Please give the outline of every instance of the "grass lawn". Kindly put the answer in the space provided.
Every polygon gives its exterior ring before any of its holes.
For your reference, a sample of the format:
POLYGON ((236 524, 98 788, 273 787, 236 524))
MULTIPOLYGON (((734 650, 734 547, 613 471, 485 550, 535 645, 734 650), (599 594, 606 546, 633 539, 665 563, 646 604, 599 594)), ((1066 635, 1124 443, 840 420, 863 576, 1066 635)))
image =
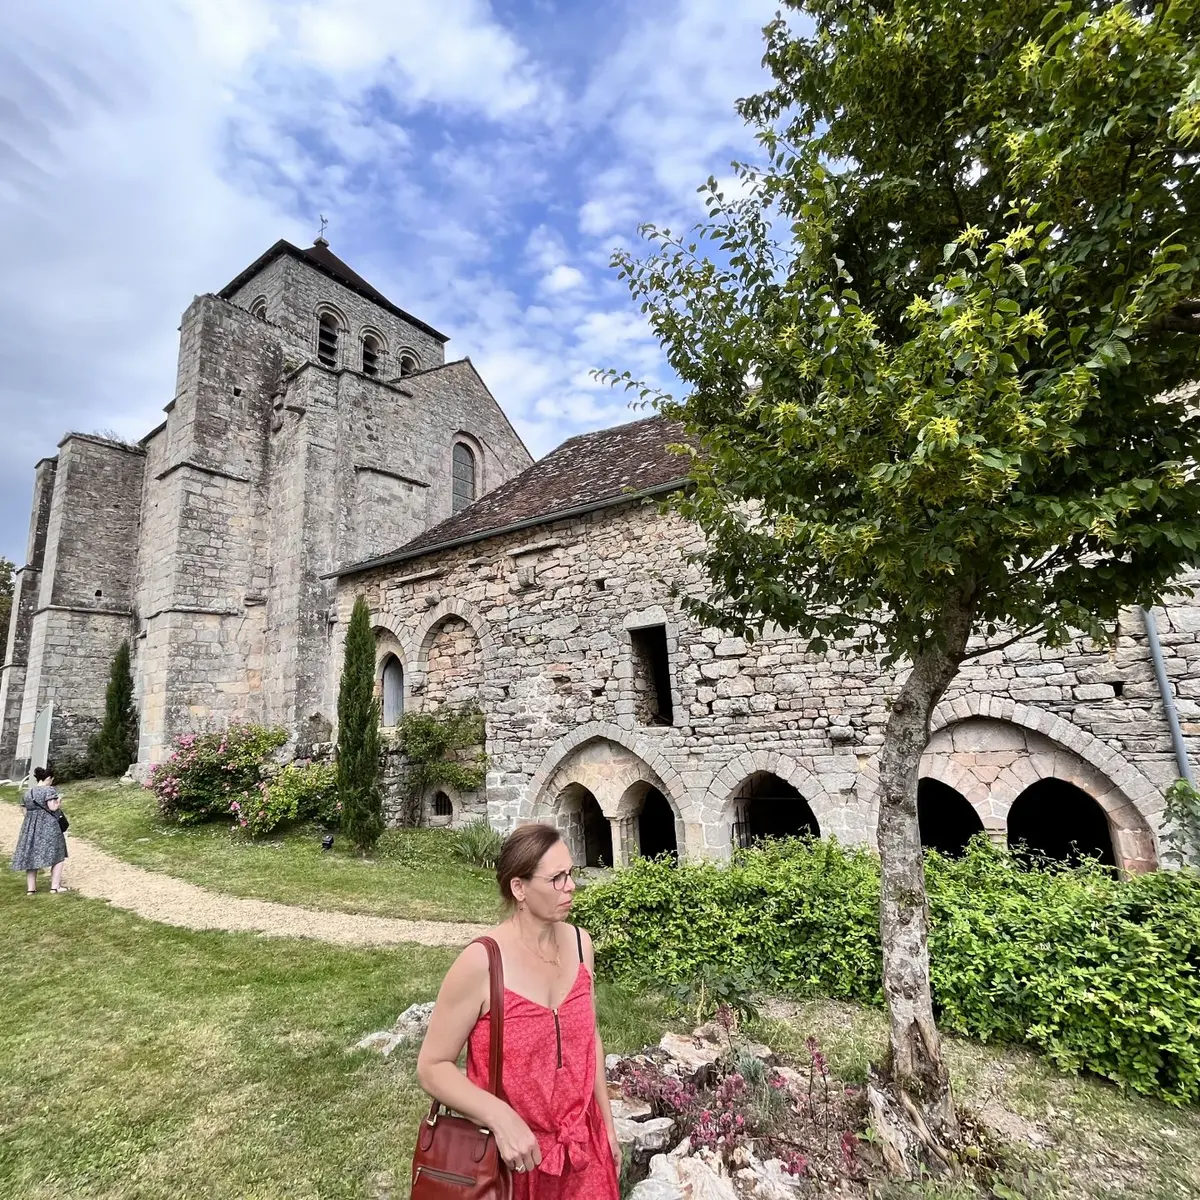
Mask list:
MULTIPOLYGON (((71 834, 83 837, 119 859, 219 891, 323 909, 417 919, 492 922, 499 915, 494 873, 461 864, 452 857, 448 829, 390 830, 374 857, 365 859, 347 853, 337 838, 333 852, 321 851, 321 830, 306 826, 255 840, 233 832, 227 822, 186 827, 160 822, 152 794, 143 788, 91 781, 63 785, 61 790, 71 822, 71 834)), ((0 789, 0 799, 18 801, 16 789, 0 789)))
MULTIPOLYGON (((427 1102, 415 1086, 415 1047, 391 1057, 346 1050, 368 1031, 388 1027, 409 1003, 431 998, 455 952, 415 947, 363 951, 241 934, 187 931, 155 924, 78 896, 25 898, 23 877, 5 870, 0 878, 0 1014, 0 1196, 33 1200, 202 1198, 206 1200, 327 1200, 408 1195, 405 1186, 416 1124, 427 1102)), ((614 1051, 631 1050, 659 1037, 664 1024, 652 1003, 600 986, 600 1018, 606 1039, 614 1051)))

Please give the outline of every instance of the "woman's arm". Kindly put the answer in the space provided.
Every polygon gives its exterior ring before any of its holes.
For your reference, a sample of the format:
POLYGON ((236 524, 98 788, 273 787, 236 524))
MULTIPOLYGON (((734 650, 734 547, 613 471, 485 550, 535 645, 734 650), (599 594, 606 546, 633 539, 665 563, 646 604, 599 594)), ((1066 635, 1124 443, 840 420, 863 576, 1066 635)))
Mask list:
MULTIPOLYGON (((607 1084, 605 1066, 605 1053, 597 1022, 595 1033, 595 1052, 596 1060, 594 1086, 594 1094, 604 1122, 613 1158, 619 1173, 621 1158, 620 1144, 616 1133, 607 1084)), ((593 980, 593 1007, 595 1010, 595 986, 594 947, 589 934, 581 929, 584 960, 593 980)))
POLYGON ((487 953, 483 945, 471 944, 457 959, 443 981, 417 1061, 417 1078, 423 1090, 446 1106, 494 1132, 500 1155, 509 1166, 530 1171, 541 1161, 541 1152, 536 1139, 526 1124, 506 1102, 471 1082, 457 1066, 457 1061, 479 1016, 488 993, 489 974, 487 953))

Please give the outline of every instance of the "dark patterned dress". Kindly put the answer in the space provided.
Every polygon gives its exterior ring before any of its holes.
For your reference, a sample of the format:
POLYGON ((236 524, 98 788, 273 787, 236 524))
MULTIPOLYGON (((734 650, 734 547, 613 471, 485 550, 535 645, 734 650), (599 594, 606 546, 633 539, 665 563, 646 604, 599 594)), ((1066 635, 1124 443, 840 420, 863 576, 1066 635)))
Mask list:
POLYGON ((59 826, 56 814, 47 808, 49 802, 58 798, 58 793, 53 787, 38 785, 27 791, 22 801, 25 813, 12 861, 12 870, 23 871, 51 868, 68 857, 65 837, 59 826))

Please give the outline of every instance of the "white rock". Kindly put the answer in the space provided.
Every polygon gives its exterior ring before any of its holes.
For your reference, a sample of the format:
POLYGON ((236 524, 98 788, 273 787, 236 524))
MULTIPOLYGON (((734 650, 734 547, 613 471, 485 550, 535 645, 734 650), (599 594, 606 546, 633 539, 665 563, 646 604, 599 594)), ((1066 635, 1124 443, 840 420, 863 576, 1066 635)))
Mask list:
POLYGON ((704 1159, 689 1156, 678 1160, 676 1164, 677 1175, 685 1190, 684 1194, 690 1200, 740 1200, 731 1180, 718 1163, 711 1165, 704 1159))
POLYGON ((391 1030, 375 1031, 367 1035, 356 1044, 355 1049, 380 1051, 386 1055, 395 1047, 395 1035, 391 1030))
POLYGON ((609 1100, 614 1118, 637 1121, 648 1119, 652 1114, 652 1107, 648 1102, 620 1096, 609 1100))
POLYGON ((619 1141, 623 1147, 627 1147, 634 1153, 645 1153, 663 1150, 668 1144, 675 1123, 671 1118, 663 1117, 642 1121, 637 1121, 614 1117, 614 1125, 619 1141))
POLYGON ((659 1044, 662 1050, 668 1054, 676 1071, 681 1077, 691 1080, 702 1074, 722 1056, 722 1047, 717 1043, 667 1032, 662 1038, 659 1044))
POLYGON ((651 1159, 649 1175, 632 1189, 628 1200, 687 1200, 679 1179, 675 1163, 660 1153, 651 1159))
POLYGON ((605 1058, 605 1068, 606 1074, 612 1073, 618 1067, 622 1060, 620 1055, 614 1054, 608 1054, 605 1058))
POLYGON ((393 1027, 393 1032, 400 1036, 401 1040, 422 1040, 426 1032, 435 1002, 430 1001, 412 1005, 399 1016, 393 1027))

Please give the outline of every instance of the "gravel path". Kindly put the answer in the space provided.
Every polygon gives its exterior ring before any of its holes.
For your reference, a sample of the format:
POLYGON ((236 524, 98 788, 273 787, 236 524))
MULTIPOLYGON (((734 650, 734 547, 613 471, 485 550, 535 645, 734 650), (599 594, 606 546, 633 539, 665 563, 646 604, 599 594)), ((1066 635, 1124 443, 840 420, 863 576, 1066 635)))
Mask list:
MULTIPOLYGON (((307 909, 275 902, 226 895, 162 874, 125 863, 68 833, 69 856, 63 880, 80 895, 104 899, 149 920, 185 928, 257 932, 265 936, 310 938, 336 944, 360 946, 383 946, 406 942, 432 946, 463 946, 490 927, 465 923, 408 920, 307 909)), ((23 816, 20 809, 10 804, 0 804, 0 849, 3 853, 3 869, 7 869, 23 816)), ((48 888, 48 872, 39 876, 40 895, 48 888)))

